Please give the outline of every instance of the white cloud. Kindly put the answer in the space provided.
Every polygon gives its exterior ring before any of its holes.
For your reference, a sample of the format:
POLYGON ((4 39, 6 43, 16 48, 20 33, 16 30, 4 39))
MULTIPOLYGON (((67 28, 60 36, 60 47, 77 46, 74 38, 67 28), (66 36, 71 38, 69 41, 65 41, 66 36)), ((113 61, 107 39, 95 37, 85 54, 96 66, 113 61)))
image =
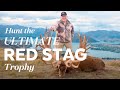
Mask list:
POLYGON ((12 25, 17 24, 25 26, 30 26, 28 25, 34 21, 34 20, 31 19, 31 20, 28 19, 18 18, 4 17, 2 17, 0 23, 1 24, 5 24, 12 25))
POLYGON ((45 27, 46 26, 50 27, 51 26, 55 24, 59 19, 55 19, 47 20, 38 19, 37 17, 36 22, 37 24, 45 27))
MULTIPOLYGON (((113 30, 117 30, 120 31, 120 11, 66 11, 68 15, 69 20, 73 23, 75 30, 87 31, 101 29, 113 30)), ((9 25, 17 24, 25 26, 38 27, 47 27, 45 26, 49 27, 55 23, 60 19, 60 15, 61 11, 0 11, 0 24, 11 24, 9 25)))
POLYGON ((59 18, 55 16, 59 16, 59 13, 54 11, 0 11, 0 17, 2 15, 3 16, 16 18, 20 18, 21 17, 26 19, 27 18, 31 19, 32 18, 40 18, 47 17, 45 18, 49 17, 51 17, 55 18, 53 17, 59 18))

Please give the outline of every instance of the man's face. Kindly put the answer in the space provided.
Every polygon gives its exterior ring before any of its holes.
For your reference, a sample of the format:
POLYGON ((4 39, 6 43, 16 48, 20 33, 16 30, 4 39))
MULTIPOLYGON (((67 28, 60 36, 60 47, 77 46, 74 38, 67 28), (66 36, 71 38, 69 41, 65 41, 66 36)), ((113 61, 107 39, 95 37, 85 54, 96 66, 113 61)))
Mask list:
POLYGON ((67 15, 63 15, 62 17, 61 15, 61 19, 64 23, 67 19, 67 15))

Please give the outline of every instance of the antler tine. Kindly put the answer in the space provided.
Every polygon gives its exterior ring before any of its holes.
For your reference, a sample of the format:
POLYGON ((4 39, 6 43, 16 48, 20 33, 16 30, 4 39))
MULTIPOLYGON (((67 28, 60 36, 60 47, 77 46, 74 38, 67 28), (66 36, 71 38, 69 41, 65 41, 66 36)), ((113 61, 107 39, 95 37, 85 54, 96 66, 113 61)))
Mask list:
POLYGON ((42 35, 40 33, 40 39, 42 39, 42 35))
POLYGON ((83 48, 83 43, 82 36, 80 36, 80 41, 79 48, 83 48))
POLYGON ((83 40, 83 48, 86 50, 87 41, 86 36, 87 35, 84 35, 83 40))
POLYGON ((85 49, 87 50, 91 48, 92 47, 90 46, 85 49))
POLYGON ((80 37, 80 33, 78 33, 79 38, 80 37))
POLYGON ((87 47, 92 45, 90 44, 90 42, 88 45, 87 43, 87 47))
POLYGON ((45 38, 48 36, 46 35, 47 33, 47 26, 44 33, 45 38))

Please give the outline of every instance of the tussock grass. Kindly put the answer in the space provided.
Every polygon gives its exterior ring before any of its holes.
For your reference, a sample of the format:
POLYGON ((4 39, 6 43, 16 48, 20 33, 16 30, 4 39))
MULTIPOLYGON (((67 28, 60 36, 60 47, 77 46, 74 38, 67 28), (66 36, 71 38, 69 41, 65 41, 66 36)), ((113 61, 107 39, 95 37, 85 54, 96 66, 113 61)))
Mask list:
POLYGON ((110 62, 109 63, 110 66, 120 67, 120 61, 119 60, 115 60, 110 62))
POLYGON ((26 61, 22 62, 17 61, 13 62, 12 62, 9 60, 5 62, 4 60, 3 62, 3 50, 4 49, 0 48, 0 79, 120 79, 120 60, 114 60, 116 61, 112 60, 108 61, 109 60, 104 60, 106 67, 105 65, 105 70, 103 70, 92 72, 85 72, 77 70, 75 70, 71 72, 65 74, 65 76, 60 78, 57 74, 58 74, 55 70, 51 65, 47 65, 42 61, 41 60, 41 56, 38 57, 35 61, 29 62, 26 61), (29 65, 32 64, 30 65, 35 65, 35 68, 33 72, 23 71, 20 72, 20 73, 14 70, 10 71, 8 71, 10 70, 6 71, 4 65, 5 64, 8 63, 16 65, 22 65, 26 63, 29 65))

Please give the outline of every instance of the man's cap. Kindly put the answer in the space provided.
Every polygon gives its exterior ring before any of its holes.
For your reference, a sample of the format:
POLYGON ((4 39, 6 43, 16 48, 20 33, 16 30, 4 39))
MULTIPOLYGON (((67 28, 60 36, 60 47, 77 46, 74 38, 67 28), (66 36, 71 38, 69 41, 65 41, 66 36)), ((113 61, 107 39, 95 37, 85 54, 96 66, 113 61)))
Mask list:
POLYGON ((68 14, 66 12, 62 12, 61 15, 62 16, 64 16, 68 14))

